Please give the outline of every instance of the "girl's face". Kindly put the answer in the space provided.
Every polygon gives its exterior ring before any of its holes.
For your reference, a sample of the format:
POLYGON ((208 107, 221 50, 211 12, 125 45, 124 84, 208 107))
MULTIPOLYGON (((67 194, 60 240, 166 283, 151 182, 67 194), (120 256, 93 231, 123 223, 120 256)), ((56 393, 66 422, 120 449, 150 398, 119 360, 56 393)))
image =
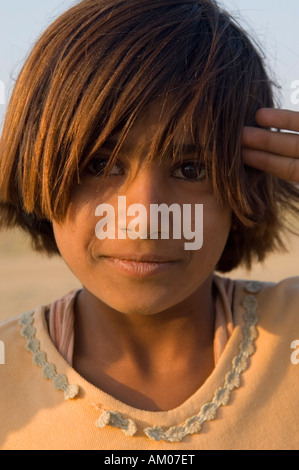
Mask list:
MULTIPOLYGON (((231 226, 231 211, 229 207, 219 206, 211 188, 205 177, 205 171, 196 161, 196 156, 192 149, 192 142, 188 133, 183 137, 187 152, 183 156, 183 163, 179 160, 160 163, 145 161, 151 139, 155 132, 160 111, 159 107, 154 104, 144 119, 136 123, 130 131, 114 165, 107 178, 99 177, 99 172, 104 168, 109 156, 109 150, 102 149, 100 154, 90 163, 82 178, 82 184, 75 187, 65 221, 61 224, 53 220, 53 225, 56 241, 61 254, 68 266, 90 294, 112 308, 123 313, 145 315, 158 313, 185 301, 198 291, 204 288, 204 283, 211 277, 224 249, 231 226), (195 229, 195 205, 203 204, 203 244, 200 250, 185 250, 185 243, 190 241, 183 238, 174 240, 170 224, 170 239, 150 238, 150 207, 154 204, 179 205, 183 214, 183 205, 191 205, 192 225, 189 229, 195 229), (118 239, 118 196, 126 196, 126 207, 136 204, 142 204, 147 211, 148 237, 143 239, 133 239, 124 232, 125 237, 118 239), (115 239, 98 239, 95 230, 100 218, 96 216, 96 208, 102 204, 108 204, 115 209, 115 239)), ((137 213, 127 217, 126 228, 139 215, 137 213)))

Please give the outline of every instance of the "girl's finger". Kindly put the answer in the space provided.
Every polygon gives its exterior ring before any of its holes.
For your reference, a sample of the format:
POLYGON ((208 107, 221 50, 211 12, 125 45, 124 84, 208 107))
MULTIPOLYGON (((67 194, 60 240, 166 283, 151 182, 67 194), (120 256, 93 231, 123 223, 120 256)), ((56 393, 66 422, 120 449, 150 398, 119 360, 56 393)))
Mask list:
POLYGON ((266 152, 244 148, 242 154, 244 163, 255 168, 269 173, 273 175, 291 182, 299 183, 299 160, 266 152))
POLYGON ((257 124, 263 127, 267 127, 271 128, 282 129, 297 132, 299 132, 299 112, 281 109, 267 108, 260 108, 257 112, 255 117, 257 124))
POLYGON ((253 127, 245 127, 243 131, 243 136, 242 141, 244 146, 253 149, 265 151, 273 153, 279 155, 283 155, 294 158, 299 158, 299 135, 296 134, 280 132, 280 133, 257 128, 253 127))

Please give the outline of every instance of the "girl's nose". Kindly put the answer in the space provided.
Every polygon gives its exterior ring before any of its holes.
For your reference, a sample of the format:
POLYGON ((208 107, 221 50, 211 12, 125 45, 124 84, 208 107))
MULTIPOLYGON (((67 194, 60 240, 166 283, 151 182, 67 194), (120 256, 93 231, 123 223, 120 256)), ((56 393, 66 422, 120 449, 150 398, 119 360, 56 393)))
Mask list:
POLYGON ((126 201, 126 206, 128 210, 126 221, 127 225, 126 230, 129 230, 130 224, 138 216, 139 230, 142 233, 141 238, 159 238, 162 228, 159 221, 155 215, 161 205, 167 203, 167 189, 168 185, 167 180, 167 175, 159 165, 155 163, 147 163, 142 165, 128 183, 125 191, 126 201), (152 217, 154 217, 155 222, 153 223, 152 217))
POLYGON ((150 162, 146 163, 142 163, 134 175, 128 183, 126 189, 127 204, 141 204, 149 209, 151 204, 158 204, 167 203, 167 194, 169 194, 167 190, 167 176, 163 170, 163 167, 154 162, 150 162))

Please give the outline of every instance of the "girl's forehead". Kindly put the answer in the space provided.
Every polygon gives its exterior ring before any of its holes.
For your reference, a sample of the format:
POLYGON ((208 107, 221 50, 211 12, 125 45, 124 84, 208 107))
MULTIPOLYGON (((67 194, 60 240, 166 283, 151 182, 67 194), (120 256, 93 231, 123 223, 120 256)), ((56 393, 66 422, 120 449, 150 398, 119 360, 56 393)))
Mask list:
MULTIPOLYGON (((121 145, 121 149, 129 151, 147 149, 158 135, 161 128, 164 128, 169 118, 169 106, 171 106, 171 101, 166 102, 160 101, 152 104, 140 115, 136 119, 126 135, 121 145)), ((191 152, 196 149, 189 127, 185 126, 180 121, 177 126, 173 140, 174 146, 178 146, 186 151, 191 152)), ((113 150, 118 143, 123 132, 119 131, 112 134, 105 143, 105 145, 109 150, 113 150)))

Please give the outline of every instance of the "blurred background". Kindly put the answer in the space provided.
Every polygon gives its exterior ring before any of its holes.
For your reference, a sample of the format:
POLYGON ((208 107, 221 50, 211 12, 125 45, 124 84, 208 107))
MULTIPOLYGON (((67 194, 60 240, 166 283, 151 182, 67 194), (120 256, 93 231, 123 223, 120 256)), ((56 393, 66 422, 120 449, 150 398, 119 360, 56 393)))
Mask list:
MULTIPOLYGON (((298 0, 270 0, 223 0, 218 2, 227 9, 263 48, 268 62, 271 76, 280 86, 278 97, 280 101, 280 107, 299 111, 299 30, 298 26, 299 4, 298 0)), ((16 315, 42 304, 47 304, 70 291, 81 286, 59 257, 49 258, 47 256, 34 253, 26 236, 16 231, 0 232, 0 320, 16 315)), ((2 128, 7 103, 19 71, 31 48, 42 31, 58 16, 76 2, 68 0, 48 0, 44 2, 37 0, 10 0, 9 2, 1 1, 0 6, 0 133, 2 128)), ((290 237, 287 241, 289 248, 289 253, 271 255, 264 265, 258 265, 249 273, 243 268, 228 274, 233 278, 257 279, 277 282, 283 278, 299 275, 299 237, 290 237)))

